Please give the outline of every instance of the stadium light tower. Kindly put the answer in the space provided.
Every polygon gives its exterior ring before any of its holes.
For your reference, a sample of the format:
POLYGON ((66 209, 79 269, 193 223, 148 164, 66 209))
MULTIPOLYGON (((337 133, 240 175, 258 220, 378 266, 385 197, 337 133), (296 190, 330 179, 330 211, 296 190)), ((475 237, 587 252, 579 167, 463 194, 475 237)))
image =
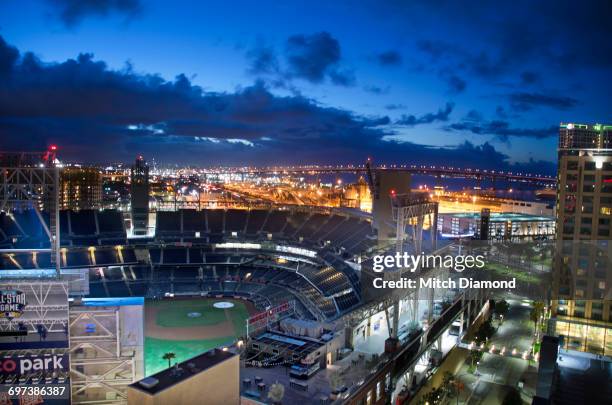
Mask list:
MULTIPOLYGON (((408 194, 397 194, 392 192, 390 196, 392 205, 393 217, 396 222, 396 245, 395 250, 400 256, 404 254, 406 241, 409 242, 412 253, 417 255, 422 253, 423 246, 423 229, 426 217, 430 225, 431 250, 435 252, 437 244, 437 225, 438 203, 431 201, 428 192, 412 192, 408 194), (406 231, 407 225, 411 225, 411 234, 407 236, 406 231)), ((412 313, 413 317, 413 321, 417 321, 419 298, 418 283, 414 293, 412 313)), ((393 330, 393 337, 397 338, 397 332, 399 324, 399 316, 394 315, 393 330)), ((399 315, 399 301, 394 303, 394 309, 398 311, 393 313, 399 315)), ((402 276, 401 271, 393 272, 399 280, 402 276)), ((433 302, 433 297, 429 300, 433 302)), ((431 315, 431 307, 429 312, 431 315)))
MULTIPOLYGON (((22 210, 26 208, 34 210, 51 244, 49 249, 26 249, 25 251, 38 252, 44 251, 51 252, 51 263, 55 268, 58 278, 60 273, 60 231, 59 208, 59 184, 61 165, 56 157, 57 146, 52 144, 46 152, 0 152, 0 169, 2 176, 0 183, 0 211, 22 210), (49 224, 48 226, 41 213, 43 209, 49 212, 49 224)), ((10 253, 16 249, 1 249, 2 252, 10 253)))
MULTIPOLYGON (((383 249, 388 249, 387 241, 395 240, 395 252, 401 256, 406 250, 413 254, 421 254, 423 246, 423 228, 427 217, 431 231, 431 245, 432 251, 436 249, 438 202, 432 202, 428 192, 413 192, 410 188, 410 173, 397 173, 383 169, 372 169, 372 162, 369 158, 366 164, 366 170, 373 203, 373 213, 374 224, 378 232, 378 237, 383 249), (408 235, 406 230, 409 225, 412 231, 408 235)), ((400 299, 409 298, 412 302, 412 315, 413 321, 417 321, 418 311, 419 289, 408 292, 409 297, 404 293, 395 293, 385 299, 384 308, 390 335, 386 345, 386 351, 394 351, 398 346, 399 317, 400 299), (391 323, 389 308, 393 307, 391 323)), ((384 277, 394 280, 401 280, 402 272, 398 269, 394 271, 390 271, 384 277)), ((429 296, 430 306, 433 306, 433 296, 429 296)))

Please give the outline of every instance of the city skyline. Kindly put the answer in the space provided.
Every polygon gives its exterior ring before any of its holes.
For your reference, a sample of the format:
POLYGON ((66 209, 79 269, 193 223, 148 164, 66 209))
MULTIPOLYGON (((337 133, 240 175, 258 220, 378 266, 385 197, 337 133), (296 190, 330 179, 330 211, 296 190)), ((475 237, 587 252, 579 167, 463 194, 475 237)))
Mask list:
POLYGON ((468 4, 461 8, 447 3, 406 5, 341 2, 314 7, 297 2, 283 7, 178 4, 170 9, 155 2, 130 0, 89 2, 37 1, 24 6, 10 1, 0 6, 0 120, 1 148, 7 150, 42 150, 52 143, 59 144, 62 158, 73 161, 104 163, 116 161, 130 162, 138 153, 165 164, 181 163, 194 165, 357 164, 372 156, 380 164, 435 164, 552 174, 556 172, 556 136, 559 122, 606 123, 611 115, 606 100, 610 85, 606 80, 612 66, 608 41, 610 27, 596 22, 608 14, 609 4, 592 1, 590 6, 506 4, 491 7, 468 4))

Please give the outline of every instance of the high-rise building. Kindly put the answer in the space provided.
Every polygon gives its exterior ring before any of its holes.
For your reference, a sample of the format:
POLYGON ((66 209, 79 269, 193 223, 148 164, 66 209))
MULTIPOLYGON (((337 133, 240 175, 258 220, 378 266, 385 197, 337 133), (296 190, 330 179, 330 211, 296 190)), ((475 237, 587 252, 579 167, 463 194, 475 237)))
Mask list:
POLYGON ((562 348, 612 356, 612 323, 610 287, 612 283, 612 223, 612 126, 606 125, 569 124, 561 124, 558 151, 557 223, 556 227, 557 237, 553 274, 552 314, 548 333, 560 336, 562 348))
POLYGON ((76 210, 85 209, 96 209, 101 207, 102 199, 102 186, 103 182, 102 175, 99 169, 95 168, 77 167, 64 167, 61 173, 60 180, 60 197, 59 195, 60 208, 76 210))
POLYGON ((133 235, 146 235, 148 227, 149 203, 149 169, 143 157, 139 155, 131 169, 131 210, 133 231, 133 235))

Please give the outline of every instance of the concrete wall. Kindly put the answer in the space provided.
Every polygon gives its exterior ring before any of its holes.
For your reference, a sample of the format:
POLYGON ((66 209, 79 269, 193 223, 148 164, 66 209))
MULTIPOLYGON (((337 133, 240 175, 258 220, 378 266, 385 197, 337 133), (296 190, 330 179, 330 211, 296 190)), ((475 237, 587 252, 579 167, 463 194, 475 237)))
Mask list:
POLYGON ((380 170, 374 171, 374 184, 376 192, 372 197, 373 205, 372 213, 373 217, 373 225, 378 231, 378 238, 381 243, 395 236, 395 227, 392 216, 392 210, 390 194, 393 190, 396 194, 406 194, 410 192, 411 174, 403 172, 396 172, 380 170))
POLYGON ((134 387, 128 387, 128 405, 168 405, 191 404, 224 405, 240 404, 239 385, 240 381, 239 370, 239 356, 234 356, 218 364, 153 395, 134 387))

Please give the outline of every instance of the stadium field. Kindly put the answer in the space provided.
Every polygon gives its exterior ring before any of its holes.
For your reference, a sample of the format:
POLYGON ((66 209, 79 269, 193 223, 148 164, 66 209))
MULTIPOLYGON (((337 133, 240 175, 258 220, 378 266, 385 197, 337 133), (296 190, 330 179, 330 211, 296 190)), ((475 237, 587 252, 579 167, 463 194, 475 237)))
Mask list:
POLYGON ((145 304, 145 375, 151 375, 168 367, 168 361, 163 359, 164 354, 170 352, 175 354, 176 358, 172 360, 172 364, 188 359, 212 348, 230 344, 246 333, 245 321, 252 314, 257 312, 250 302, 223 298, 192 298, 186 299, 178 298, 161 300, 147 300, 145 304), (233 303, 233 308, 223 309, 215 308, 213 304, 220 301, 233 303))

